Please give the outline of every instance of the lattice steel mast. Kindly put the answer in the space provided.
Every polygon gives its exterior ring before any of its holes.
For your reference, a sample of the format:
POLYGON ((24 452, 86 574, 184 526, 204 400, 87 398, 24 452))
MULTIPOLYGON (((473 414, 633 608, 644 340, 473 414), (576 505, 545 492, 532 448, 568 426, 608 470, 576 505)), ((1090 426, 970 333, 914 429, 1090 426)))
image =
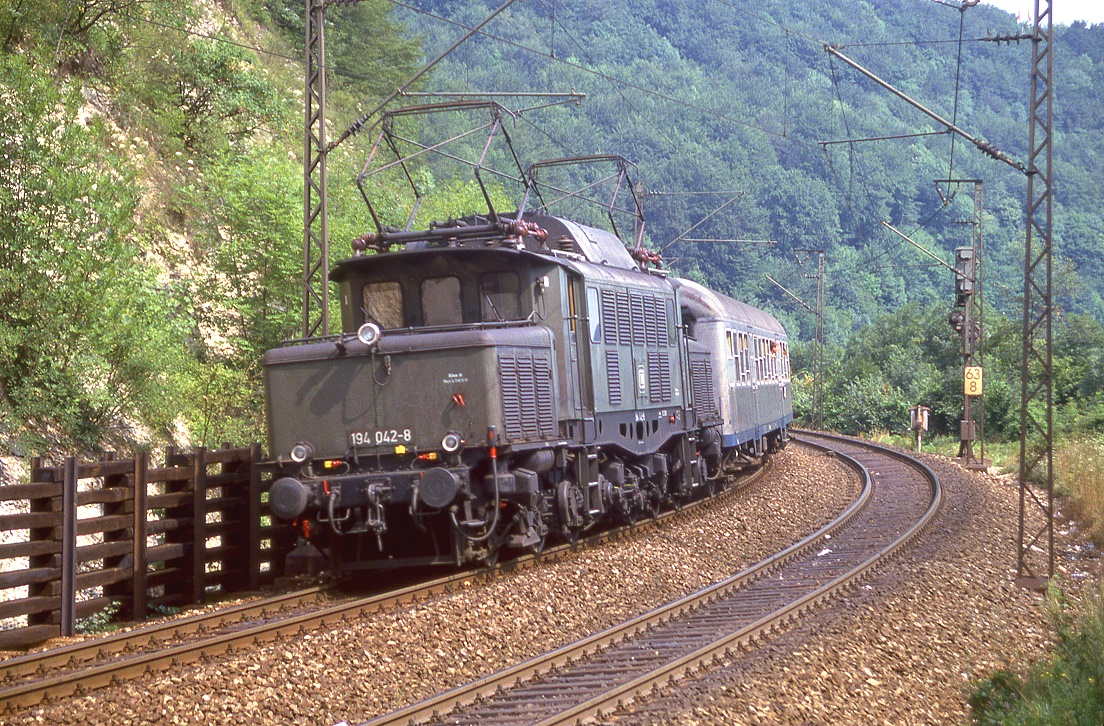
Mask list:
POLYGON ((304 224, 302 318, 302 337, 307 338, 319 333, 324 336, 329 334, 328 243, 325 108, 326 104, 326 86, 324 56, 324 10, 328 0, 306 0, 306 16, 305 20, 306 50, 305 124, 304 145, 304 224))
POLYGON ((1021 381, 1019 507, 1017 582, 1026 587, 1041 588, 1054 574, 1053 483, 1053 406, 1052 331, 1053 309, 1052 284, 1052 136, 1053 104, 1052 3, 1048 0, 1036 0, 1033 32, 1028 175, 1028 199, 1026 233, 1022 337, 1023 341, 1021 381), (1029 511, 1041 513, 1045 522, 1038 528, 1030 522, 1029 511), (1045 486, 1045 498, 1030 485, 1033 479, 1045 486))

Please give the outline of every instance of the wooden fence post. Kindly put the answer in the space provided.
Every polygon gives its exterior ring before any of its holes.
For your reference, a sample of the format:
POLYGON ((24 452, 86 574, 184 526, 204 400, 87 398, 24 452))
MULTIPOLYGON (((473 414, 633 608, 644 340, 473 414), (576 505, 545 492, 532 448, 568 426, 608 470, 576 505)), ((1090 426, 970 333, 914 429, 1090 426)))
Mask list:
POLYGON ((61 606, 61 619, 60 628, 62 637, 72 637, 75 632, 77 535, 77 495, 78 463, 76 457, 67 457, 65 461, 62 494, 61 606))
POLYGON ((147 571, 148 567, 147 556, 147 505, 148 485, 147 480, 149 457, 147 452, 140 452, 135 455, 133 476, 134 494, 133 554, 132 603, 132 619, 140 621, 147 617, 147 571))
POLYGON ((261 454, 260 444, 254 443, 250 445, 249 460, 248 515, 249 520, 248 531, 248 589, 253 590, 258 589, 260 584, 261 540, 261 475, 259 465, 261 454))
POLYGON ((201 603, 205 600, 206 568, 206 448, 197 446, 194 450, 193 488, 193 524, 192 591, 191 595, 193 603, 201 603))

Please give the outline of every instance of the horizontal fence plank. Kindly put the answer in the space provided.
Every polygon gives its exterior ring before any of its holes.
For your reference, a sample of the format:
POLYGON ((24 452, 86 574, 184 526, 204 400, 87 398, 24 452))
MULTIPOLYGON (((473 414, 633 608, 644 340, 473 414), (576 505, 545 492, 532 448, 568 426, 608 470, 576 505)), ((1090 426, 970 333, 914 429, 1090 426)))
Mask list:
POLYGON ((0 531, 60 526, 62 522, 61 511, 55 512, 37 512, 0 515, 0 531))
POLYGON ((147 509, 166 509, 179 507, 188 504, 192 501, 192 492, 174 492, 174 493, 151 495, 147 496, 147 509))
POLYGON ((208 474, 205 481, 206 487, 208 489, 219 487, 247 487, 249 480, 249 471, 243 472, 235 472, 208 474))
POLYGON ((244 509, 248 507, 248 496, 230 496, 207 499, 205 504, 208 512, 220 511, 230 509, 244 509))
POLYGON ((169 582, 179 582, 190 576, 190 570, 178 567, 168 567, 158 570, 147 572, 147 586, 151 588, 159 585, 163 585, 169 582))
POLYGON ((77 561, 80 563, 106 558, 122 556, 132 552, 133 546, 133 542, 129 539, 95 544, 78 547, 77 552, 77 561))
POLYGON ((78 619, 85 618, 99 613, 114 603, 118 602, 119 598, 107 597, 98 597, 76 603, 75 614, 78 619))
POLYGON ((147 535, 153 535, 162 534, 184 530, 190 531, 193 521, 191 517, 184 517, 180 518, 152 519, 147 522, 147 535))
POLYGON ((229 449, 210 449, 205 451, 204 459, 206 464, 233 463, 241 462, 246 463, 250 461, 250 449, 246 446, 245 448, 229 449))
POLYGON ((9 618, 52 610, 60 609, 60 597, 28 597, 0 603, 0 618, 9 618))
POLYGON ((76 590, 81 590, 110 585, 127 580, 132 576, 133 568, 129 567, 121 567, 94 571, 90 572, 78 573, 76 577, 76 590))
POLYGON ((244 519, 239 519, 235 520, 225 520, 221 522, 210 523, 206 524, 206 533, 207 537, 218 536, 225 536, 232 533, 236 534, 241 532, 247 523, 244 519))
POLYGON ((191 481, 192 475, 192 469, 189 467, 172 467, 168 468, 152 468, 148 470, 147 479, 148 483, 187 482, 191 481))
POLYGON ((78 536, 123 530, 133 526, 133 516, 124 514, 85 518, 78 520, 76 530, 78 536))
POLYGON ((133 459, 116 460, 86 463, 78 465, 78 479, 98 478, 102 477, 124 475, 134 472, 134 463, 133 459))
POLYGON ((5 589, 46 582, 60 578, 60 568, 32 568, 4 573, 0 573, 0 589, 5 589))
POLYGON ((12 630, 0 631, 0 649, 21 649, 40 643, 60 635, 60 625, 36 625, 12 630))
POLYGON ((28 541, 26 542, 19 542, 0 544, 0 560, 22 557, 40 556, 44 555, 57 554, 61 553, 61 543, 57 541, 28 541))
POLYGON ((128 501, 133 499, 133 488, 128 486, 119 486, 77 492, 77 505, 81 506, 93 504, 112 503, 116 503, 128 501))
POLYGON ((172 543, 154 546, 147 549, 146 560, 150 563, 163 562, 181 558, 185 556, 192 548, 192 543, 172 543))
POLYGON ((60 497, 62 492, 62 486, 60 482, 38 483, 0 485, 0 501, 10 501, 60 497))

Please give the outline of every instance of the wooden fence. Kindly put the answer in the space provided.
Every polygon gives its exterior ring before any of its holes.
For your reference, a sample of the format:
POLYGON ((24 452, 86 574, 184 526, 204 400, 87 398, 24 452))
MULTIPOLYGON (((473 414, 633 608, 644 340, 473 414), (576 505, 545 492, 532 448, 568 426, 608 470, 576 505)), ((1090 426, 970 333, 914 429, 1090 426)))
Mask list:
POLYGON ((0 486, 0 500, 21 512, 1 515, 0 574, 0 648, 25 647, 52 637, 73 635, 78 620, 100 613, 114 613, 115 619, 141 620, 166 608, 202 603, 208 596, 256 589, 280 576, 284 557, 294 543, 288 527, 273 526, 266 505, 267 477, 259 470, 260 446, 214 450, 196 449, 186 455, 167 450, 162 467, 152 467, 149 455, 82 463, 70 456, 61 466, 44 466, 40 459, 33 460, 29 484, 0 486))

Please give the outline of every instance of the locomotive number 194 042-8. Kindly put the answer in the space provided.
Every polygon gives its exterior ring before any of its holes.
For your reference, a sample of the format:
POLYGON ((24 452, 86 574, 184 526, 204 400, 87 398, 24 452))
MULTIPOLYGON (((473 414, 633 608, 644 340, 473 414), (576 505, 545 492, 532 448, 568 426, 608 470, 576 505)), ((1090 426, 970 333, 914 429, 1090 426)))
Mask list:
POLYGON ((403 444, 411 442, 413 438, 411 429, 394 429, 367 431, 349 431, 349 438, 352 446, 364 446, 396 444, 403 444))

